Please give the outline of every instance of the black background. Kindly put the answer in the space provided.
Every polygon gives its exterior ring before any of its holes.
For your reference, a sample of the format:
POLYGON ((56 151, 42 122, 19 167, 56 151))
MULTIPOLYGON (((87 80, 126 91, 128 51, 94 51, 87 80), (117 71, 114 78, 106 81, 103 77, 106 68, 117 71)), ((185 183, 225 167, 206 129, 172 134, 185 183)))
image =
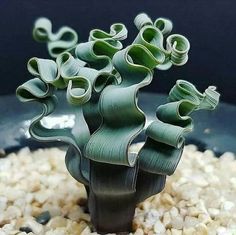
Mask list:
POLYGON ((152 84, 143 90, 157 92, 168 92, 170 88, 174 85, 176 79, 185 79, 192 82, 202 91, 209 85, 215 84, 222 95, 221 99, 227 102, 236 103, 236 73, 235 69, 236 43, 236 0, 230 0, 148 0, 144 1, 134 0, 117 1, 81 0, 0 0, 0 75, 1 77, 0 94, 5 94, 14 93, 17 86, 31 77, 26 70, 26 64, 29 58, 35 56, 43 58, 49 58, 45 44, 38 44, 32 38, 32 27, 36 17, 43 16, 50 18, 53 23, 53 30, 56 31, 61 25, 67 25, 73 28, 78 32, 80 41, 86 41, 90 30, 94 28, 99 28, 108 31, 111 24, 115 22, 123 22, 127 27, 129 31, 129 36, 125 43, 131 43, 138 32, 133 24, 133 19, 138 13, 143 11, 147 13, 154 19, 161 16, 169 18, 173 21, 174 25, 173 32, 185 35, 189 40, 191 44, 190 58, 188 63, 182 67, 174 67, 167 71, 157 71, 152 84))

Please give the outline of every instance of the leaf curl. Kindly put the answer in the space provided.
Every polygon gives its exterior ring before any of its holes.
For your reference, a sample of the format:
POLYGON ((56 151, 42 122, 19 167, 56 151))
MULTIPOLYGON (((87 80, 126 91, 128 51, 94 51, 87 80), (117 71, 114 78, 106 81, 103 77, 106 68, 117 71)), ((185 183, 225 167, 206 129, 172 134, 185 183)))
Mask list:
POLYGON ((137 15, 134 22, 136 26, 140 31, 134 42, 135 43, 139 43, 145 46, 153 52, 156 51, 164 53, 165 59, 162 64, 157 65, 157 69, 163 70, 167 70, 173 65, 177 66, 181 66, 185 64, 188 60, 188 53, 190 48, 190 44, 187 38, 179 34, 174 34, 167 37, 170 33, 173 27, 172 22, 165 18, 157 18, 153 24, 152 20, 144 13, 140 13, 142 14, 137 15), (164 47, 164 38, 166 38, 166 50, 164 47))
POLYGON ((111 73, 113 69, 113 65, 111 61, 111 59, 114 55, 115 53, 121 49, 122 49, 122 45, 119 41, 109 40, 103 41, 105 40, 95 40, 97 41, 92 41, 78 44, 78 45, 75 50, 75 56, 79 59, 84 61, 88 64, 93 68, 97 70, 111 73))
POLYGON ((113 39, 116 41, 118 41, 123 40, 127 38, 128 31, 124 24, 120 23, 115 23, 117 24, 112 24, 110 28, 110 33, 108 33, 102 30, 98 29, 94 29, 90 31, 89 37, 89 41, 92 41, 100 39, 105 40, 109 39, 113 39))
POLYGON ((40 18, 36 20, 33 31, 33 36, 36 41, 41 42, 45 42, 47 43, 48 51, 51 57, 55 58, 61 53, 66 51, 70 51, 73 47, 74 48, 78 41, 78 37, 76 32, 71 28, 66 26, 61 27, 58 31, 59 32, 53 33, 52 30, 52 24, 50 20, 46 18, 40 18))
POLYGON ((91 96, 91 85, 89 81, 84 77, 74 77, 73 79, 69 81, 67 89, 67 101, 71 104, 76 105, 80 105, 85 103, 89 101, 91 96))
POLYGON ((214 109, 217 105, 219 101, 219 94, 215 89, 215 87, 210 87, 203 94, 198 91, 195 86, 188 82, 183 80, 178 80, 175 85, 171 90, 169 94, 169 100, 172 102, 159 106, 156 113, 159 120, 158 121, 154 121, 147 127, 146 131, 147 139, 139 154, 140 160, 140 168, 147 172, 165 175, 165 174, 170 175, 174 172, 180 159, 184 144, 185 136, 188 133, 193 130, 193 124, 192 119, 188 115, 192 113, 193 111, 201 109, 214 109))
POLYGON ((19 86, 16 91, 16 94, 20 101, 24 102, 36 100, 34 99, 42 99, 52 95, 54 90, 54 89, 51 85, 44 82, 38 78, 33 78, 35 79, 32 79, 19 86))
POLYGON ((66 85, 60 76, 57 65, 53 60, 45 59, 41 59, 36 57, 32 57, 28 62, 27 66, 28 70, 32 75, 37 77, 47 84, 50 84, 57 88, 65 88, 66 85))
POLYGON ((91 99, 92 92, 100 93, 104 87, 108 84, 112 83, 116 83, 116 79, 114 75, 113 75, 108 72, 99 71, 95 69, 81 66, 81 62, 72 56, 69 52, 65 52, 58 56, 57 61, 61 76, 63 79, 65 84, 67 84, 67 99, 69 103, 74 104, 80 104, 81 102, 86 103, 91 99), (83 95, 82 100, 81 95, 83 95))
MULTIPOLYGON (((78 107, 75 112, 76 116, 75 121, 75 126, 71 129, 50 129, 42 125, 41 120, 52 113, 55 109, 57 104, 57 99, 53 92, 54 88, 51 81, 50 76, 57 74, 56 63, 52 63, 50 60, 34 59, 30 61, 28 68, 32 74, 39 77, 30 80, 18 87, 16 91, 17 96, 21 101, 26 102, 35 101, 40 103, 42 107, 42 112, 32 119, 29 129, 31 136, 39 141, 45 142, 52 141, 61 141, 70 145, 69 152, 66 157, 66 164, 68 169, 72 176, 84 184, 88 184, 89 174, 89 167, 88 160, 82 157, 82 153, 80 149, 83 149, 84 144, 87 142, 90 136, 89 130, 84 119, 82 109, 78 107), (50 69, 52 65, 54 70, 50 69)), ((81 105, 88 101, 88 90, 87 93, 73 98, 81 105)))
POLYGON ((149 25, 153 25, 153 23, 150 17, 145 13, 141 13, 137 15, 134 20, 134 23, 138 30, 140 30, 145 26, 149 25))
POLYGON ((171 20, 167 19, 168 18, 164 18, 160 17, 162 18, 157 18, 154 23, 154 26, 159 29, 162 33, 164 37, 167 37, 171 32, 173 28, 173 24, 172 24, 171 20))
POLYGON ((220 94, 216 91, 216 87, 214 86, 210 86, 206 89, 204 93, 200 93, 196 88, 194 85, 187 81, 183 80, 177 80, 175 85, 170 91, 168 99, 171 101, 178 101, 184 99, 186 99, 194 105, 194 110, 201 109, 208 109, 212 110, 215 109, 219 102, 220 94))

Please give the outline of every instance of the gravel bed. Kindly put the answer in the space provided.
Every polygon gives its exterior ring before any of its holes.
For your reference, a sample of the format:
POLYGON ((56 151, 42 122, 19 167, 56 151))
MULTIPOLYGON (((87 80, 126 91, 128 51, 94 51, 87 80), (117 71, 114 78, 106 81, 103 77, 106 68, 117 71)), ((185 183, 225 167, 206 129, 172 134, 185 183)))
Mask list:
MULTIPOLYGON (((59 235, 98 234, 91 231, 90 217, 85 208, 86 200, 86 194, 83 185, 75 181, 67 172, 64 162, 65 152, 57 148, 41 149, 31 152, 27 147, 16 153, 9 154, 6 158, 0 158, 0 235, 59 235)), ((182 159, 174 175, 168 177, 165 189, 159 194, 148 199, 137 206, 133 224, 133 234, 139 235, 148 234, 187 235, 216 234, 223 235, 236 234, 236 163, 235 156, 231 153, 225 153, 218 160, 211 151, 199 152, 195 146, 189 145, 185 147, 182 159)), ((132 145, 133 150, 140 148, 141 144, 132 145)))

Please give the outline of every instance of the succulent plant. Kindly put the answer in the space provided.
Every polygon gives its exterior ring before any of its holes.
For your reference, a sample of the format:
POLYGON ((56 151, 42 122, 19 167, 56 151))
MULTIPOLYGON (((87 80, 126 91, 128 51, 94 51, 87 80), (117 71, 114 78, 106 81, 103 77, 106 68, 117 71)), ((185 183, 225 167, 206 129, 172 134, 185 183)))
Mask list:
POLYGON ((88 196, 88 207, 93 225, 98 232, 126 232, 131 230, 132 220, 136 204, 155 194, 159 193, 164 188, 166 176, 174 173, 183 152, 185 135, 193 130, 193 121, 189 115, 193 112, 202 109, 213 109, 217 106, 219 99, 219 94, 214 86, 208 87, 204 93, 200 93, 195 86, 185 80, 178 80, 170 92, 167 103, 158 107, 156 113, 156 119, 147 126, 145 114, 138 105, 138 91, 152 82, 154 69, 163 70, 169 69, 173 66, 182 66, 187 62, 190 45, 186 37, 178 34, 170 34, 172 29, 172 22, 165 18, 158 18, 153 22, 146 14, 142 13, 135 18, 134 22, 139 31, 132 44, 124 48, 121 42, 126 38, 128 32, 124 24, 118 23, 112 25, 109 33, 99 29, 91 30, 88 41, 79 43, 76 32, 71 28, 64 26, 56 33, 52 33, 52 23, 47 18, 40 18, 34 23, 33 36, 36 41, 47 43, 49 55, 56 60, 51 59, 31 58, 28 63, 28 71, 35 77, 17 88, 16 94, 22 102, 36 101, 42 105, 42 112, 32 120, 29 130, 32 137, 40 141, 61 141, 69 145, 65 159, 67 169, 74 178, 85 185, 88 196), (56 90, 66 90, 66 99, 73 107, 76 119, 73 128, 55 129, 47 129, 40 121, 58 108, 56 90), (139 152, 132 152, 128 149, 142 131, 146 136, 145 143, 139 152))

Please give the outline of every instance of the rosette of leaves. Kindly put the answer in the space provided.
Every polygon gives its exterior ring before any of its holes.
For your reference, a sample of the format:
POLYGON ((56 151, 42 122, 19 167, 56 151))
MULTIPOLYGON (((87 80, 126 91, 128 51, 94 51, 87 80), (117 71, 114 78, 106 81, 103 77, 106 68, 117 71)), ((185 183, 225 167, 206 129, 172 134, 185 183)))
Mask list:
POLYGON ((46 43, 50 54, 55 60, 51 59, 31 58, 28 63, 28 70, 34 77, 17 88, 16 95, 23 102, 37 101, 42 105, 42 112, 33 118, 29 130, 32 137, 40 141, 61 141, 69 145, 65 159, 67 169, 74 178, 85 185, 88 196, 88 207, 93 225, 98 232, 126 232, 131 230, 132 220, 136 204, 151 196, 160 192, 164 188, 166 176, 174 173, 182 154, 186 134, 193 130, 193 121, 190 116, 192 112, 202 109, 213 109, 217 106, 219 99, 219 94, 213 86, 208 87, 204 93, 200 93, 195 86, 185 80, 178 80, 170 92, 167 103, 158 107, 156 113, 156 120, 152 122, 145 128, 146 115, 138 106, 138 95, 139 89, 150 84, 153 78, 154 69, 164 70, 169 69, 173 66, 182 66, 187 62, 190 45, 186 37, 178 34, 171 34, 172 24, 170 20, 163 18, 158 18, 153 22, 146 14, 142 13, 135 18, 134 22, 139 31, 132 44, 124 48, 122 42, 127 36, 127 30, 124 24, 118 23, 112 25, 109 33, 99 29, 91 30, 88 42, 77 43, 78 38, 76 32, 71 28, 64 26, 57 33, 53 33, 51 22, 45 18, 41 18, 36 21, 33 31, 33 36, 37 41, 46 43), (57 102, 56 90, 65 90, 65 97, 72 106, 75 113, 75 125, 70 129, 49 129, 42 125, 41 120, 60 107, 57 102), (142 131, 147 135, 145 143, 139 152, 132 152, 128 149, 142 131))

